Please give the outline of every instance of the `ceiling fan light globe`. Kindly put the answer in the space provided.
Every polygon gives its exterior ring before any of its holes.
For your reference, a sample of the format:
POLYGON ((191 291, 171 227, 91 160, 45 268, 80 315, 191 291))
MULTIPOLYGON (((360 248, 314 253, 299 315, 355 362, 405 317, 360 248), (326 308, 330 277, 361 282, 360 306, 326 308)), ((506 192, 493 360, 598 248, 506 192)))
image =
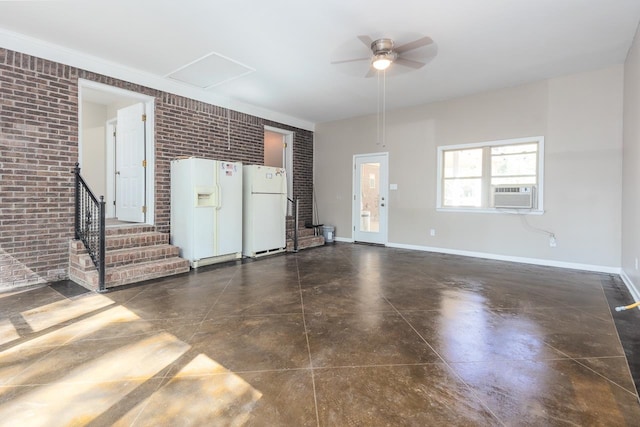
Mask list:
POLYGON ((392 61, 392 60, 385 56, 378 56, 374 58, 372 62, 372 66, 376 69, 381 71, 386 69, 391 65, 392 61))

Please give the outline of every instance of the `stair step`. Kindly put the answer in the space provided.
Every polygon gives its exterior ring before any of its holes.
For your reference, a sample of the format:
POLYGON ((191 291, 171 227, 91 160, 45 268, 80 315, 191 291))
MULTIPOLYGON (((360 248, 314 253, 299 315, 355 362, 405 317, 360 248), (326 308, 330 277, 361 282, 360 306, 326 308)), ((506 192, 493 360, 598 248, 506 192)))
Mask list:
MULTIPOLYGON (((135 232, 128 234, 119 232, 115 234, 110 234, 106 229, 106 247, 107 251, 125 249, 136 248, 144 246, 157 245, 165 245, 169 243, 169 234, 154 231, 152 226, 129 228, 128 229, 135 232), (149 228, 149 231, 139 231, 143 228, 149 228)), ((72 240, 70 249, 80 253, 87 251, 86 250, 83 243, 79 240, 72 240)))
POLYGON ((169 244, 169 233, 162 233, 154 231, 149 232, 130 234, 123 234, 109 235, 107 236, 106 247, 108 251, 122 249, 135 248, 144 246, 169 244))
POLYGON ((188 260, 177 257, 157 260, 115 267, 107 270, 105 281, 107 287, 114 287, 177 274, 188 272, 190 268, 188 260))
MULTIPOLYGON (((169 244, 169 234, 152 231, 151 232, 137 233, 129 235, 124 234, 106 235, 106 247, 107 251, 112 251, 124 249, 141 248, 139 247, 158 245, 165 245, 169 244)), ((86 250, 83 244, 80 240, 72 240, 70 249, 79 253, 86 252, 86 250)))
MULTIPOLYGON (((121 249, 117 250, 110 250, 106 252, 105 261, 106 267, 110 268, 147 261, 151 261, 175 257, 179 257, 179 248, 175 246, 166 244, 162 245, 157 245, 142 247, 121 249)), ((84 253, 80 254, 73 261, 77 263, 80 267, 89 270, 95 268, 93 263, 85 248, 84 253)))
MULTIPOLYGON (((293 229, 294 227, 294 220, 291 218, 290 218, 286 220, 286 228, 289 229, 293 229)), ((299 220, 298 223, 298 229, 307 229, 306 224, 309 222, 304 220, 299 220)))
MULTIPOLYGON (((106 229, 105 278, 105 286, 109 288, 187 272, 190 270, 189 262, 179 257, 179 248, 169 244, 169 234, 156 232, 154 227, 146 225, 137 225, 111 228, 106 229)), ((72 240, 69 247, 69 278, 90 289, 98 290, 98 273, 82 241, 72 240)))
POLYGON ((167 244, 162 244, 160 245, 148 246, 136 248, 131 248, 109 251, 107 252, 105 261, 108 268, 140 262, 144 260, 149 261, 178 257, 180 250, 178 247, 167 244))
MULTIPOLYGON (((110 288, 135 283, 147 280, 169 276, 184 273, 190 270, 189 264, 187 260, 177 257, 115 267, 106 270, 105 281, 105 287, 110 288)), ((93 270, 80 273, 76 272, 72 275, 70 270, 71 279, 93 290, 98 290, 98 286, 99 279, 97 270, 94 268, 93 270)))
MULTIPOLYGON (((321 246, 325 245, 325 241, 323 236, 307 236, 298 239, 298 250, 321 246)), ((294 249, 294 243, 292 239, 287 239, 287 252, 292 252, 294 249)))
POLYGON ((150 225, 129 225, 125 226, 118 226, 106 227, 105 234, 108 236, 120 235, 137 234, 155 231, 155 227, 150 225))
MULTIPOLYGON (((315 232, 314 229, 310 229, 305 228, 301 229, 298 229, 298 238, 310 236, 315 236, 315 232)), ((294 231, 295 230, 291 229, 287 231, 287 238, 291 238, 292 239, 294 235, 294 231)))

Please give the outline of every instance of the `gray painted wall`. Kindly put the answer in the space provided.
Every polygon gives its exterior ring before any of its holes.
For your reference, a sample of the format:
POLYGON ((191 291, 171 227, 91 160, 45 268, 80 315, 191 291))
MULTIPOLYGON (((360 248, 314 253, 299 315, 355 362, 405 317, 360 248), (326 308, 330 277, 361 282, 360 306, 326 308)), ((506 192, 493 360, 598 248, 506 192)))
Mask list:
MULTIPOLYGON (((601 267, 605 270, 619 267, 621 262, 621 222, 623 65, 406 109, 387 112, 385 147, 377 141, 375 115, 317 125, 315 136, 315 186, 320 223, 336 225, 336 238, 351 239, 352 157, 355 153, 389 152, 389 182, 399 187, 389 192, 389 243, 446 251, 460 251, 509 257, 601 267), (545 214, 527 216, 529 225, 553 231, 557 238, 557 247, 551 249, 547 235, 530 231, 518 215, 445 212, 436 210, 436 151, 438 146, 498 140, 539 135, 545 136, 545 214), (428 234, 431 227, 436 229, 436 236, 428 234)), ((395 96, 390 81, 387 98, 395 96)))
POLYGON ((105 166, 106 150, 106 122, 108 118, 106 106, 90 102, 84 101, 82 104, 82 149, 81 174, 95 195, 106 195, 106 170, 105 166))

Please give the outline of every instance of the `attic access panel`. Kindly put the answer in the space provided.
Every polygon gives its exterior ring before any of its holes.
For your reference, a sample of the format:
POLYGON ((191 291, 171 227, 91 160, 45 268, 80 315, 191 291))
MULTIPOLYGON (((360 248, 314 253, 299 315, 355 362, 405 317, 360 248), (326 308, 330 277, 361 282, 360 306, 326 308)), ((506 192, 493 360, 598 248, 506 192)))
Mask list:
POLYGON ((249 74, 256 70, 236 61, 219 54, 212 52, 164 76, 170 79, 179 81, 203 89, 208 89, 249 74))

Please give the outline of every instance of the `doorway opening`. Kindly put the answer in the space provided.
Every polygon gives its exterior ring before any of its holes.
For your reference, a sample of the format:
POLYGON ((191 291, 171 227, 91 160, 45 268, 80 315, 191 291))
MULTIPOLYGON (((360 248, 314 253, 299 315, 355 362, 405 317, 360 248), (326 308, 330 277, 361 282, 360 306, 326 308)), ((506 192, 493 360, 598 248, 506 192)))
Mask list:
POLYGON ((388 206, 388 153, 354 155, 353 198, 353 231, 354 241, 378 244, 387 244, 388 206))
MULTIPOLYGON (((264 165, 276 167, 285 169, 287 182, 287 197, 293 200, 293 142, 294 132, 273 127, 264 126, 264 165)), ((292 215, 292 206, 288 202, 288 215, 292 215)))
POLYGON ((154 189, 155 185, 154 174, 155 165, 154 146, 154 113, 155 99, 149 96, 86 80, 79 79, 79 116, 78 159, 83 177, 96 197, 104 196, 106 204, 106 217, 111 224, 124 222, 154 224, 155 216, 154 189))

